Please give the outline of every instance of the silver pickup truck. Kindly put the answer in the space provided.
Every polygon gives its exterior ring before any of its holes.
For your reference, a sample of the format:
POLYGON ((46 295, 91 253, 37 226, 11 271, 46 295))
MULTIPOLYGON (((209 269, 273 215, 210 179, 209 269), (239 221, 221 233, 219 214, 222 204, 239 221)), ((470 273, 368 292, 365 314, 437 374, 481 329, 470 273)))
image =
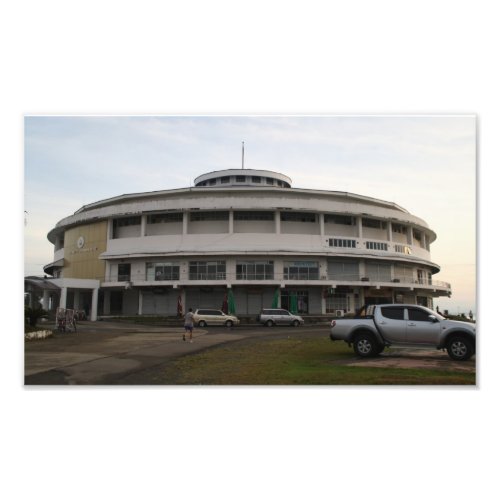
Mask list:
POLYGON ((459 321, 449 320, 428 308, 420 306, 407 304, 380 304, 382 305, 367 306, 358 317, 350 319, 346 318, 337 318, 331 322, 330 340, 342 340, 352 346, 357 356, 368 357, 379 355, 387 346, 434 348, 442 350, 446 349, 451 359, 462 361, 469 359, 475 352, 475 324, 459 321))

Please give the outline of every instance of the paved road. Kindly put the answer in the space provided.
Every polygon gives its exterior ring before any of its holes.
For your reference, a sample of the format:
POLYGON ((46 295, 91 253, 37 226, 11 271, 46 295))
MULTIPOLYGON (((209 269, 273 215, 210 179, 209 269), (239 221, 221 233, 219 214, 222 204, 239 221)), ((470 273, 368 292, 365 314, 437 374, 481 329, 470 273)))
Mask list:
MULTIPOLYGON (((242 327, 234 328, 216 327, 204 329, 195 328, 192 343, 182 341, 183 328, 135 325, 117 322, 83 322, 78 325, 78 332, 59 334, 45 340, 30 341, 25 343, 25 385, 82 384, 112 384, 124 376, 162 364, 178 357, 221 344, 255 336, 270 334, 270 330, 262 327, 242 327)), ((283 335, 290 333, 289 329, 278 328, 272 329, 274 334, 283 335)))
MULTIPOLYGON (((203 329, 195 329, 193 344, 182 340, 183 328, 178 327, 174 328, 138 325, 116 322, 83 322, 78 325, 78 333, 57 334, 51 339, 25 342, 25 385, 110 385, 120 383, 121 380, 149 369, 163 365, 176 358, 229 342, 233 342, 247 338, 286 337, 291 336, 328 337, 328 326, 305 326, 298 328, 283 327, 269 328, 257 326, 242 326, 229 329, 222 327, 214 327, 203 329)), ((475 358, 465 363, 451 362, 445 353, 439 351, 407 350, 390 349, 376 359, 360 359, 355 356, 343 363, 355 366, 367 366, 407 368, 437 368, 470 371, 475 371, 475 358)))

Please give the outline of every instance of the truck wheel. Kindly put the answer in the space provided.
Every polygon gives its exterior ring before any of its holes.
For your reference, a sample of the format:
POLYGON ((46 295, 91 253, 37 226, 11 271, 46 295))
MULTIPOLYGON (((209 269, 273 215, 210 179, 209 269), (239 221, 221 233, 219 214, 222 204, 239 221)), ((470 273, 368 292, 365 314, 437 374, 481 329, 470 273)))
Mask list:
POLYGON ((267 327, 271 327, 275 325, 274 324, 272 320, 268 320, 265 324, 267 327))
POLYGON ((353 344, 354 350, 357 355, 361 357, 370 357, 374 356, 381 351, 378 351, 379 345, 375 341, 371 335, 367 334, 359 334, 355 339, 353 344))
POLYGON ((448 342, 446 347, 449 357, 454 360, 460 361, 464 361, 469 359, 474 353, 474 345, 468 338, 460 336, 456 336, 451 338, 448 342))

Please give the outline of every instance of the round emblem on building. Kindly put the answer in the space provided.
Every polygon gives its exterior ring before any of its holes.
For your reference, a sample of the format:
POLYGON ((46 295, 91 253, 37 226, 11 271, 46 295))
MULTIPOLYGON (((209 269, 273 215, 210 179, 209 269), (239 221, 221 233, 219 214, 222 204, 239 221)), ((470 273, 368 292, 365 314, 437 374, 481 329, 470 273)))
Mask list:
POLYGON ((82 236, 80 236, 77 241, 77 246, 79 249, 83 248, 83 247, 85 243, 84 237, 82 236))

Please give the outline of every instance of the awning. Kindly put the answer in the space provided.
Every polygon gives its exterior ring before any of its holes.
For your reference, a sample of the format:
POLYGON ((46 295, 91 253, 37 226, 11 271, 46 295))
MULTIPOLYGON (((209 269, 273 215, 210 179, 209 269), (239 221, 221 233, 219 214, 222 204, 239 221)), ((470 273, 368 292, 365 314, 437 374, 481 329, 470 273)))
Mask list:
POLYGON ((54 269, 55 268, 59 268, 64 266, 64 258, 58 260, 44 266, 44 272, 46 272, 48 274, 52 274, 54 269))
POLYGON ((37 289, 44 290, 59 291, 61 288, 52 282, 51 278, 31 277, 24 277, 25 289, 27 284, 28 284, 37 289))

